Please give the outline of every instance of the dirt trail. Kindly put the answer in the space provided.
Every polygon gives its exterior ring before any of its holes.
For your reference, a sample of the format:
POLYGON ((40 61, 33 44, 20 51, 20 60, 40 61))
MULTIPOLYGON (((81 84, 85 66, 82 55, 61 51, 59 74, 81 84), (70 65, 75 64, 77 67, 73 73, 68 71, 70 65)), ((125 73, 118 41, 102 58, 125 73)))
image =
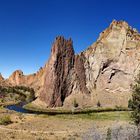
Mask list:
MULTIPOLYGON (((50 134, 51 133, 60 134, 69 133, 67 132, 72 133, 76 132, 74 131, 36 131, 22 130, 23 129, 17 130, 8 128, 1 126, 0 125, 0 129, 3 130, 14 132, 18 132, 27 133, 31 132, 29 133, 37 133, 50 134)), ((82 131, 81 132, 82 134, 82 131)))

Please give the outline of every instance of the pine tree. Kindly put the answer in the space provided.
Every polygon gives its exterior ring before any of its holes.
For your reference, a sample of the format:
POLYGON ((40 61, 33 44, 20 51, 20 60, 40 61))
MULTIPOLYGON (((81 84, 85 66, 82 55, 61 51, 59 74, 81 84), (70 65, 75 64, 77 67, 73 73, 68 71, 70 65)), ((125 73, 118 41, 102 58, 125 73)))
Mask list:
POLYGON ((132 98, 130 102, 129 100, 129 105, 132 109, 133 110, 132 115, 132 117, 136 125, 139 125, 140 123, 140 72, 137 76, 136 80, 135 78, 135 83, 136 84, 132 85, 132 89, 133 93, 132 94, 132 98))

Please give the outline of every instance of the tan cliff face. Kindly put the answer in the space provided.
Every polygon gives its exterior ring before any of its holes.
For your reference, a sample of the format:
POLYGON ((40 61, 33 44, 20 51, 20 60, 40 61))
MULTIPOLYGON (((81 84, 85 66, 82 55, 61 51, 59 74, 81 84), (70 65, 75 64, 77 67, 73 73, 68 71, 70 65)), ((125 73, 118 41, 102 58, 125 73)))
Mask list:
POLYGON ((44 68, 40 68, 38 72, 33 74, 28 75, 24 75, 22 71, 21 70, 17 70, 14 72, 13 73, 7 80, 6 78, 6 82, 10 85, 13 86, 17 86, 17 85, 30 87, 34 88, 35 92, 36 90, 36 95, 37 97, 40 92, 40 90, 41 90, 44 83, 44 77, 45 71, 44 73, 45 66, 44 68))
POLYGON ((0 86, 6 86, 10 84, 7 82, 6 81, 3 77, 1 73, 0 74, 0 86))
POLYGON ((21 84, 24 76, 22 71, 21 70, 17 70, 14 72, 13 73, 9 78, 10 79, 8 79, 11 84, 13 85, 17 85, 21 84))
POLYGON ((0 74, 0 81, 3 81, 4 79, 1 73, 0 74))
POLYGON ((92 98, 92 103, 95 102, 100 101, 101 105, 106 106, 127 106, 128 100, 131 96, 131 92, 130 85, 134 82, 134 78, 137 74, 139 70, 140 60, 140 35, 136 30, 131 28, 127 23, 123 21, 117 22, 118 21, 113 21, 109 27, 101 34, 97 42, 92 45, 89 49, 84 52, 86 59, 85 68, 86 66, 86 85, 91 92, 93 97, 92 98))
POLYGON ((130 85, 134 82, 134 78, 138 73, 140 69, 140 35, 137 30, 130 27, 126 22, 122 21, 113 21, 107 29, 101 33, 97 41, 92 45, 88 49, 81 53, 76 55, 74 53, 72 41, 71 39, 65 41, 64 37, 57 37, 53 45, 50 58, 46 64, 44 68, 40 69, 36 74, 25 76, 22 71, 17 71, 13 73, 8 80, 9 83, 13 85, 24 85, 33 87, 37 93, 39 97, 35 102, 39 106, 41 101, 47 107, 58 107, 62 106, 67 108, 71 108, 75 99, 77 103, 81 107, 97 106, 97 102, 100 102, 101 106, 105 107, 122 106, 127 106, 128 101, 131 97, 131 92, 130 85))

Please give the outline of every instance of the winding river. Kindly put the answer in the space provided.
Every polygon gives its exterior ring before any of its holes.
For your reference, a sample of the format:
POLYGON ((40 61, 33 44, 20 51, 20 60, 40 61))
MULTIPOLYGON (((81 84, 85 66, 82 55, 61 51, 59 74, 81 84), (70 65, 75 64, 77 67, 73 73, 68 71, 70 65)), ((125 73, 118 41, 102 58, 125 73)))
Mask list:
POLYGON ((23 108, 24 105, 28 103, 25 102, 21 102, 21 103, 14 105, 10 105, 5 107, 9 110, 10 110, 22 113, 27 113, 34 114, 34 112, 23 108))

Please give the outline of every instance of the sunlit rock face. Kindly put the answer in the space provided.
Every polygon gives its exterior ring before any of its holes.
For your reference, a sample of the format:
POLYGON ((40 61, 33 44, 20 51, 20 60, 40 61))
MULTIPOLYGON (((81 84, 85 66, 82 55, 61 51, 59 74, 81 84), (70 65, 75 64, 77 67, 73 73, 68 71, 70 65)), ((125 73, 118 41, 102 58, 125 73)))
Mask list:
POLYGON ((38 98, 35 102, 36 106, 41 104, 47 107, 59 107, 72 108, 74 101, 78 103, 79 107, 93 107, 97 106, 97 102, 100 102, 101 106, 106 107, 122 106, 126 107, 131 96, 131 92, 130 85, 134 82, 134 78, 138 73, 140 69, 140 35, 137 30, 130 27, 127 23, 123 21, 118 21, 120 22, 114 20, 106 30, 101 33, 97 41, 93 44, 86 50, 79 54, 75 55, 73 47, 72 39, 67 40, 60 36, 56 38, 51 51, 51 55, 49 60, 44 67, 39 70, 36 74, 25 76, 22 71, 17 71, 7 80, 13 85, 25 85, 30 86, 34 88, 38 94, 38 98))
POLYGON ((113 21, 107 29, 101 33, 98 40, 86 50, 78 56, 84 58, 84 69, 86 80, 82 77, 81 81, 85 81, 84 84, 87 89, 83 94, 75 89, 71 95, 65 100, 65 105, 68 105, 75 98, 80 105, 85 106, 96 106, 98 101, 100 102, 102 106, 107 107, 123 106, 127 107, 128 101, 131 97, 131 90, 130 85, 134 82, 134 78, 139 71, 140 67, 140 35, 136 29, 132 29, 126 22, 122 21, 118 22, 119 21, 113 21), (91 94, 85 94, 87 90, 90 93, 91 94), (74 95, 75 90, 76 92, 74 95))
POLYGON ((0 81, 3 81, 4 79, 1 73, 0 74, 0 81))
POLYGON ((21 84, 23 77, 24 76, 22 71, 21 70, 17 70, 14 72, 13 73, 9 78, 9 82, 13 85, 17 85, 21 84))
POLYGON ((0 86, 6 86, 10 84, 3 78, 3 77, 1 73, 0 74, 0 86))
POLYGON ((103 106, 127 106, 128 100, 131 96, 130 85, 134 82, 134 78, 137 74, 139 70, 140 58, 140 35, 136 30, 131 28, 127 23, 123 21, 117 22, 118 21, 113 21, 109 27, 105 31, 101 33, 99 39, 90 47, 84 52, 86 59, 85 68, 86 66, 86 85, 90 92, 91 91, 93 97, 91 98, 93 99, 92 103, 97 103, 98 99, 100 101, 103 106))
POLYGON ((45 67, 41 68, 40 68, 38 72, 33 74, 28 75, 24 75, 24 74, 21 70, 17 70, 14 72, 13 73, 9 78, 5 80, 8 85, 13 86, 25 86, 29 87, 34 88, 34 89, 36 92, 36 96, 38 96, 38 93, 39 95, 41 89, 42 89, 44 83, 44 79, 45 71, 44 73, 45 67))

